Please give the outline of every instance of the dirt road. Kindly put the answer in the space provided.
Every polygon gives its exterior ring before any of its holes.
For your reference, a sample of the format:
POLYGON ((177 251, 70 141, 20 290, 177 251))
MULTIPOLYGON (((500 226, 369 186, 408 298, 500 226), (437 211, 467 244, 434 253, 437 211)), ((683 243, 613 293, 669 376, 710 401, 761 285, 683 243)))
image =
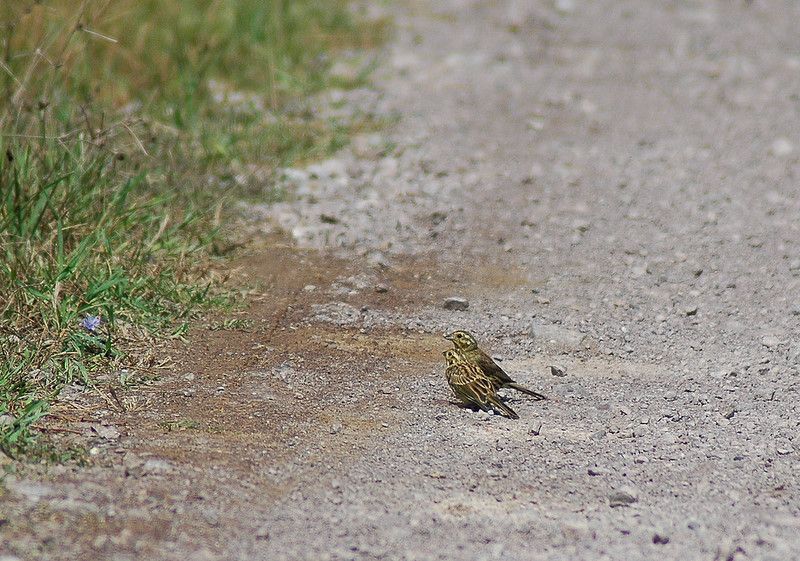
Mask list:
POLYGON ((800 336, 800 165, 800 36, 795 32, 800 10, 796 2, 479 1, 408 1, 394 7, 398 30, 373 89, 335 94, 333 108, 401 116, 392 130, 360 137, 336 159, 285 174, 292 201, 249 209, 254 229, 284 229, 293 243, 272 242, 236 263, 259 291, 237 329, 194 332, 191 344, 153 384, 130 389, 124 413, 111 405, 85 404, 81 422, 67 425, 93 444, 94 467, 30 469, 7 479, 0 501, 3 559, 225 560, 366 559, 611 559, 784 560, 800 558, 800 336), (519 422, 470 411, 453 404, 443 380, 441 333, 459 326, 474 331, 513 376, 550 396, 544 403, 510 395, 519 422), (443 301, 456 295, 470 302, 467 311, 445 310, 443 301), (564 366, 566 376, 551 376, 548 365, 564 366))

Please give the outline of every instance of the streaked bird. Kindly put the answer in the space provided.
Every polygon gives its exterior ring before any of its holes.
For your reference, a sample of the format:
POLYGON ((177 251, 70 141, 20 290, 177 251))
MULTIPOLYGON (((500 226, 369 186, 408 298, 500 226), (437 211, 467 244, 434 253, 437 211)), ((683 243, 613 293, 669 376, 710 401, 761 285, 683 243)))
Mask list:
POLYGON ((516 390, 532 397, 536 400, 543 400, 547 398, 541 393, 529 389, 519 384, 510 377, 489 355, 479 348, 476 340, 468 331, 458 330, 444 336, 446 339, 451 341, 469 363, 471 362, 479 366, 495 386, 495 389, 508 388, 516 390))
POLYGON ((466 360, 464 356, 456 349, 450 349, 443 352, 447 364, 445 372, 448 383, 454 393, 463 403, 476 406, 487 412, 494 411, 506 417, 517 420, 519 416, 498 397, 495 386, 478 366, 466 360))

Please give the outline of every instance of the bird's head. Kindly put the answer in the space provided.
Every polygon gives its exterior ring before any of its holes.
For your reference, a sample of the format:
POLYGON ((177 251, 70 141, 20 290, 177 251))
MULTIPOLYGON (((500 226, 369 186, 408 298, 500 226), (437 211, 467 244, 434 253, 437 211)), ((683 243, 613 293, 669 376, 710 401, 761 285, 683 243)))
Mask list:
POLYGON ((458 330, 444 336, 445 338, 453 343, 456 349, 467 351, 477 349, 478 345, 474 337, 469 332, 461 330, 458 330))
POLYGON ((452 365, 457 364, 463 360, 459 352, 455 349, 449 349, 441 353, 444 355, 447 366, 451 366, 452 365))

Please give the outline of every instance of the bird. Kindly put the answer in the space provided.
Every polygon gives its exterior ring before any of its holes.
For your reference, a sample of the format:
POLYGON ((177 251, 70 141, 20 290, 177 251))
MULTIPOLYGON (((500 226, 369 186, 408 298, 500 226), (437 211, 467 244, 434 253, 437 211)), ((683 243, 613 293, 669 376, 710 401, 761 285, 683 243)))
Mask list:
POLYGON ((508 388, 513 389, 530 396, 536 400, 545 400, 546 398, 543 394, 529 389, 519 384, 510 377, 491 357, 478 347, 477 341, 468 331, 458 330, 444 336, 445 338, 453 343, 455 348, 462 354, 467 361, 476 364, 494 384, 496 390, 502 388, 508 388))
POLYGON ((516 419, 520 418, 511 408, 501 401, 496 392, 495 386, 492 382, 477 365, 466 360, 458 349, 449 349, 443 352, 446 362, 445 374, 449 385, 456 397, 466 404, 478 406, 482 410, 488 412, 494 411, 511 419, 516 419))

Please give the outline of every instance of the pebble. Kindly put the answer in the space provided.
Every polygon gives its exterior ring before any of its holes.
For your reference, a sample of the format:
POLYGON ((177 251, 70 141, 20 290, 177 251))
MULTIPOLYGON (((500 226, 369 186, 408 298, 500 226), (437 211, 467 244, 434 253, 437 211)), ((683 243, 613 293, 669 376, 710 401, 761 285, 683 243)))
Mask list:
POLYGON ((761 342, 765 347, 770 348, 776 347, 780 345, 780 339, 773 335, 766 335, 762 337, 761 342))
POLYGON ((776 156, 781 157, 786 156, 792 153, 794 149, 793 143, 788 139, 784 137, 780 137, 773 142, 771 146, 771 152, 776 156))
POLYGON ((335 159, 330 159, 319 163, 308 166, 307 170, 311 178, 317 178, 324 179, 336 177, 342 177, 346 176, 346 166, 343 161, 335 159))
POLYGON ((255 535, 256 539, 261 540, 268 540, 270 536, 270 534, 267 526, 265 525, 257 529, 255 535))
POLYGON ((11 424, 15 421, 15 417, 12 415, 7 413, 5 414, 0 415, 0 426, 3 426, 11 424))
POLYGON ((25 481, 6 479, 5 486, 7 490, 14 494, 24 496, 28 501, 37 502, 43 498, 51 496, 55 494, 55 489, 46 485, 29 481, 25 481))
POLYGON ((166 460, 155 458, 150 458, 144 462, 143 467, 142 465, 143 474, 164 474, 173 471, 173 466, 166 460))
POLYGON ((388 292, 389 289, 387 285, 383 284, 377 284, 374 289, 376 293, 384 293, 388 292))
POLYGON ((100 438, 111 440, 115 440, 119 438, 120 434, 118 430, 115 427, 111 426, 96 425, 92 427, 92 431, 96 433, 100 438))
POLYGON ((652 538, 652 542, 655 544, 663 545, 669 543, 670 539, 668 536, 663 535, 659 533, 654 533, 653 537, 652 538))
POLYGON ((556 10, 564 14, 569 14, 574 12, 576 8, 574 0, 556 0, 555 5, 556 10))
POLYGON ((683 311, 686 316, 692 316, 696 315, 699 309, 697 305, 693 304, 691 304, 684 307, 683 311))
POLYGON ((566 367, 558 365, 549 365, 548 368, 551 375, 559 377, 566 377, 567 373, 566 367))
POLYGON ((627 486, 623 486, 609 494, 608 498, 610 507, 614 508, 628 506, 638 501, 638 492, 634 489, 627 486))
POLYGON ((461 311, 466 311, 469 307, 469 301, 464 298, 453 296, 445 299, 443 303, 443 308, 448 310, 461 311))

